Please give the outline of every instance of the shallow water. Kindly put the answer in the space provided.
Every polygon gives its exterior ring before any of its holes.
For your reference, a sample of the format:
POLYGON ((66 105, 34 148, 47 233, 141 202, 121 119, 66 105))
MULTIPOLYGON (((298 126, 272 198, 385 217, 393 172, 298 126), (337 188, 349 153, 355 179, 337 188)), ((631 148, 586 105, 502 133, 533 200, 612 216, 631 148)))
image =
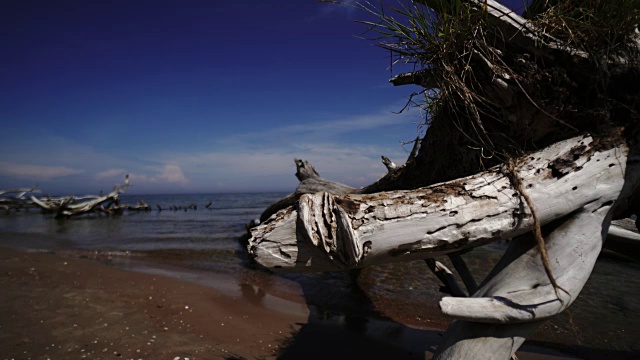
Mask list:
MULTIPOLYGON (((307 311, 314 326, 304 331, 312 333, 319 328, 340 326, 344 329, 371 337, 387 337, 386 332, 392 331, 410 334, 413 330, 397 322, 420 328, 442 328, 448 321, 438 312, 439 286, 422 261, 370 267, 358 273, 349 272, 310 274, 273 275, 247 267, 238 239, 245 233, 245 224, 255 218, 270 204, 286 194, 280 193, 239 194, 121 196, 122 203, 134 205, 141 199, 153 207, 151 212, 127 212, 118 216, 95 216, 58 220, 51 215, 36 212, 0 214, 0 246, 56 252, 91 258, 134 270, 168 275, 214 287, 234 296, 243 296, 277 311, 307 311), (156 203, 163 208, 197 205, 197 210, 156 210, 156 203), (212 200, 210 210, 204 207, 212 200)), ((544 324, 529 343, 553 347, 587 358, 634 358, 640 349, 640 332, 635 328, 640 315, 640 263, 608 252, 603 252, 587 285, 568 313, 563 314, 544 324)), ((478 281, 490 270, 506 247, 504 242, 477 249, 464 256, 478 281)), ((415 350, 424 345, 414 344, 403 347, 415 350)))

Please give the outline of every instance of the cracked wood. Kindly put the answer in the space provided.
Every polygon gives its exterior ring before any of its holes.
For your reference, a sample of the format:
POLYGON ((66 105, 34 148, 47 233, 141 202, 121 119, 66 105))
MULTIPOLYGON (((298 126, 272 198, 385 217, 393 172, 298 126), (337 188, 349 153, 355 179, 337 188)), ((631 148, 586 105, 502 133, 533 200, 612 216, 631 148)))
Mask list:
MULTIPOLYGON (((326 271, 347 269, 394 261, 403 261, 437 256, 463 249, 483 245, 499 239, 509 239, 530 231, 532 226, 531 211, 516 190, 504 168, 497 167, 475 175, 410 191, 396 191, 364 195, 360 194, 333 195, 325 192, 303 195, 296 206, 289 207, 253 229, 248 249, 257 262, 268 268, 295 271, 326 271)), ((519 160, 517 171, 543 225, 566 215, 604 196, 615 199, 620 191, 618 184, 624 176, 627 151, 626 144, 605 148, 588 136, 581 136, 557 143, 519 160), (563 169, 560 176, 557 172, 558 159, 563 159, 563 169)))

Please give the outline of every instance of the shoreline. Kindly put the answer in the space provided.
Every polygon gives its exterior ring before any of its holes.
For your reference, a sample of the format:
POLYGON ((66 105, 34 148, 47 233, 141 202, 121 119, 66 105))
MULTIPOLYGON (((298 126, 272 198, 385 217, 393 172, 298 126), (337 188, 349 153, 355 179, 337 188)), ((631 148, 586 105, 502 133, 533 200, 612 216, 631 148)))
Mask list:
MULTIPOLYGON (((135 261, 125 264, 111 264, 62 253, 30 252, 0 247, 0 284, 3 293, 0 308, 0 351, 4 358, 29 359, 52 358, 133 359, 240 359, 244 358, 295 359, 312 354, 340 359, 367 356, 406 359, 429 359, 447 324, 437 320, 429 323, 430 327, 406 321, 372 317, 369 309, 360 313, 348 309, 343 314, 308 303, 303 289, 295 282, 256 272, 251 279, 228 279, 225 275, 176 269, 145 265, 144 261, 135 261)), ((529 340, 518 354, 520 359, 571 359, 563 345, 529 340)), ((633 358, 634 353, 618 353, 620 359, 633 358)))
POLYGON ((69 258, 53 254, 21 252, 13 249, 0 248, 0 282, 3 292, 0 308, 0 351, 4 358, 29 359, 98 358, 173 359, 177 357, 194 359, 247 358, 273 358, 280 346, 299 322, 306 321, 306 316, 267 311, 241 299, 226 296, 210 288, 163 276, 127 271, 89 260, 69 258))

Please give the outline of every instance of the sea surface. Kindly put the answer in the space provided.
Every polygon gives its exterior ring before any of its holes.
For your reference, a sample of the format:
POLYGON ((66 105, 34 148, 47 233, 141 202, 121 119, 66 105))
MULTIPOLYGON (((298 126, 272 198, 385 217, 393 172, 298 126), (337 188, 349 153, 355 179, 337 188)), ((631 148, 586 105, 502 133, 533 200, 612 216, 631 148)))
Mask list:
MULTIPOLYGON (((426 351, 424 338, 428 335, 436 342, 449 320, 438 313, 437 302, 440 297, 439 284, 422 261, 375 266, 361 271, 311 274, 271 274, 250 264, 239 240, 246 232, 246 224, 259 216, 266 207, 286 193, 237 193, 233 194, 168 195, 121 195, 121 203, 134 205, 141 200, 152 206, 152 211, 144 212, 125 211, 121 216, 93 215, 67 219, 54 219, 53 215, 35 211, 0 214, 0 246, 56 253, 95 260, 127 269, 171 276, 213 287, 235 296, 242 296, 275 311, 309 312, 309 322, 299 334, 298 344, 304 344, 304 335, 328 329, 337 336, 336 341, 355 334, 376 342, 388 341, 403 349, 400 358, 417 359, 426 351)), ((525 345, 537 351, 537 346, 586 359, 625 359, 640 358, 640 265, 638 261, 613 252, 603 251, 589 281, 570 310, 543 324, 525 345)), ((481 280, 498 260, 507 245, 503 242, 483 247, 464 255, 477 280, 481 280)))

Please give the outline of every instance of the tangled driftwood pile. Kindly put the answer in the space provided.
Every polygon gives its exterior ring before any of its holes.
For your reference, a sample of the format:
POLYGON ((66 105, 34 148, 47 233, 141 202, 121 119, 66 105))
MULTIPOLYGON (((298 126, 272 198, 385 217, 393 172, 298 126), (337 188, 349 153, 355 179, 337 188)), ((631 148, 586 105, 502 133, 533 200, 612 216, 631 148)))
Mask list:
POLYGON ((24 188, 8 190, 0 190, 0 208, 9 211, 29 210, 35 208, 47 213, 54 213, 57 218, 66 218, 80 215, 101 213, 108 214, 116 214, 121 213, 125 210, 136 211, 148 211, 152 208, 142 200, 137 204, 133 206, 120 204, 119 195, 125 191, 130 185, 128 175, 126 175, 124 185, 115 185, 112 191, 105 195, 68 196, 55 198, 48 195, 41 197, 29 195, 42 192, 35 188, 24 188), (5 196, 8 194, 17 194, 12 196, 5 196))
MULTIPOLYGON (((46 197, 40 199, 31 195, 31 201, 37 206, 44 211, 56 214, 56 218, 77 216, 89 213, 106 213, 110 214, 124 210, 125 208, 120 206, 119 201, 119 196, 129 185, 129 178, 126 174, 124 185, 115 185, 112 191, 105 195, 91 195, 79 197, 72 196, 57 198, 46 197)), ((140 209, 145 209, 149 206, 145 204, 140 204, 140 209)))
MULTIPOLYGON (((35 188, 24 188, 5 190, 0 190, 0 210, 11 211, 27 211, 31 209, 38 209, 46 213, 54 213, 57 218, 65 218, 91 214, 101 214, 114 215, 121 214, 125 211, 153 211, 152 207, 143 200, 134 205, 121 204, 119 196, 130 186, 128 174, 126 175, 124 185, 115 185, 112 191, 108 194, 77 196, 52 197, 48 195, 38 197, 30 195, 42 192, 35 188)), ((199 209, 197 204, 193 203, 188 205, 176 205, 162 206, 156 204, 157 211, 194 211, 199 209)), ((202 208, 213 211, 213 202, 209 201, 202 208)))
POLYGON ((21 188, 5 190, 0 190, 0 210, 12 211, 10 210, 19 211, 23 210, 27 211, 34 206, 33 202, 25 196, 32 193, 38 193, 41 191, 34 187, 32 188, 21 188))

